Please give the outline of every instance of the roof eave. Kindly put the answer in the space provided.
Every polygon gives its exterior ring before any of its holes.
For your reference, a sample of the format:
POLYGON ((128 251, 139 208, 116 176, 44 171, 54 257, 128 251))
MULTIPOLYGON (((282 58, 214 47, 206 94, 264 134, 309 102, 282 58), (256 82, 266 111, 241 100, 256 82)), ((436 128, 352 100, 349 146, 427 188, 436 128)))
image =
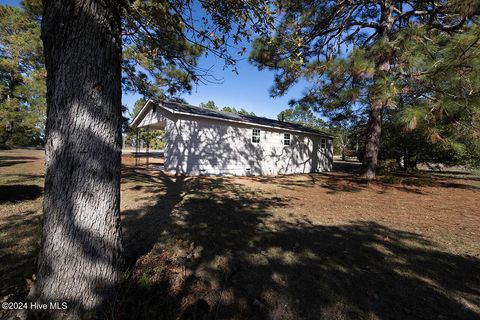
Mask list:
POLYGON ((297 130, 288 128, 280 127, 265 125, 244 121, 229 119, 220 118, 211 116, 195 114, 186 112, 177 111, 162 105, 159 106, 174 114, 183 115, 194 117, 203 118, 214 120, 227 122, 244 124, 252 126, 267 128, 274 128, 272 129, 287 131, 308 134, 315 135, 323 137, 331 138, 333 139, 334 137, 328 134, 319 132, 313 132, 301 130, 297 130))
MULTIPOLYGON (((319 132, 314 132, 273 126, 265 125, 244 121, 229 119, 225 119, 211 116, 194 114, 192 113, 177 111, 167 107, 160 102, 156 104, 158 105, 160 107, 173 114, 190 116, 195 117, 227 122, 234 123, 238 123, 247 125, 260 127, 267 128, 272 128, 277 130, 281 130, 300 133, 313 135, 330 138, 334 139, 334 136, 325 133, 319 132)), ((135 128, 138 126, 148 111, 151 104, 155 104, 153 100, 149 99, 135 117, 130 124, 130 127, 135 128)))

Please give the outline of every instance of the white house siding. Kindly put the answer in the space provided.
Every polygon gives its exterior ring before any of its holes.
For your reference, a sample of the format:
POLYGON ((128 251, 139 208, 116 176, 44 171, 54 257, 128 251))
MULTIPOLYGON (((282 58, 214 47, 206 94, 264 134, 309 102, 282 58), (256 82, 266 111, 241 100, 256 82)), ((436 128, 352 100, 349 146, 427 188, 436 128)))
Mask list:
POLYGON ((333 147, 330 139, 326 138, 326 149, 320 150, 320 136, 260 127, 253 125, 233 123, 183 115, 170 115, 165 122, 166 135, 165 156, 165 170, 173 172, 194 175, 204 174, 217 175, 272 175, 290 173, 304 173, 331 170, 333 155, 333 147), (252 128, 261 129, 261 143, 251 143, 251 137, 252 128), (291 133, 291 146, 283 146, 284 133, 291 133))
POLYGON ((157 129, 163 129, 166 127, 166 123, 169 119, 170 121, 174 115, 163 109, 155 106, 155 110, 151 109, 150 109, 138 125, 139 128, 144 128, 149 127, 154 130, 157 129))

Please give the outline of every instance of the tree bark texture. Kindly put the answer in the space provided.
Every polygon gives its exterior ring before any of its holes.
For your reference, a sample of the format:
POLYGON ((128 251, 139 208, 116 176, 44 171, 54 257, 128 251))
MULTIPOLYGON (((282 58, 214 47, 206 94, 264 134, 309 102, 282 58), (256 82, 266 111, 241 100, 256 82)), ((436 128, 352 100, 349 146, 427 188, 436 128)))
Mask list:
POLYGON ((362 177, 363 177, 369 180, 374 179, 376 175, 376 168, 378 160, 378 154, 380 146, 381 129, 383 117, 384 110, 384 106, 380 103, 375 103, 370 106, 369 118, 368 123, 366 139, 363 162, 363 170, 362 177))
POLYGON ((42 33, 47 74, 46 173, 43 211, 44 215, 41 252, 39 256, 37 279, 29 294, 29 300, 39 302, 68 302, 67 312, 41 312, 47 318, 89 318, 101 309, 114 292, 122 276, 123 254, 120 218, 121 97, 121 37, 120 12, 116 0, 45 0, 42 33))
MULTIPOLYGON (((369 97, 370 107, 368 123, 366 134, 366 141, 364 151, 362 177, 369 180, 374 179, 376 175, 376 168, 378 160, 378 155, 380 147, 381 133, 384 111, 386 106, 386 102, 377 98, 375 94, 370 92, 369 97)), ((385 44, 390 42, 390 34, 393 28, 394 20, 393 16, 395 3, 390 0, 384 0, 381 6, 381 27, 379 31, 379 40, 385 44)), ((383 76, 390 71, 392 60, 392 54, 390 48, 379 55, 376 65, 376 72, 373 79, 374 83, 383 76)))

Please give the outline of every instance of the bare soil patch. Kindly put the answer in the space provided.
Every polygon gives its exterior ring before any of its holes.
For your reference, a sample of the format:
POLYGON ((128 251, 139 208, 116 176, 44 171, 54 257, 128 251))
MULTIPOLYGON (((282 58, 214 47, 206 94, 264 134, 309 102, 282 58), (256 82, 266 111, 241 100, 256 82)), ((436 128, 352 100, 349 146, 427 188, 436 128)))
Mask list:
MULTIPOLYGON (((124 285, 115 311, 117 319, 478 319, 480 315, 480 214, 479 207, 480 177, 470 172, 419 172, 412 175, 386 175, 369 184, 361 180, 348 167, 356 164, 341 164, 338 172, 274 177, 198 177, 176 176, 134 165, 134 159, 125 154, 122 184, 122 216, 130 276, 124 285)), ((0 284, 2 296, 12 292, 25 290, 27 278, 34 272, 35 236, 40 215, 41 198, 34 186, 42 187, 42 152, 33 151, 0 151, 0 186, 10 190, 13 200, 0 200, 0 257, 2 277, 0 284), (26 186, 27 199, 13 195, 19 186, 26 186)))

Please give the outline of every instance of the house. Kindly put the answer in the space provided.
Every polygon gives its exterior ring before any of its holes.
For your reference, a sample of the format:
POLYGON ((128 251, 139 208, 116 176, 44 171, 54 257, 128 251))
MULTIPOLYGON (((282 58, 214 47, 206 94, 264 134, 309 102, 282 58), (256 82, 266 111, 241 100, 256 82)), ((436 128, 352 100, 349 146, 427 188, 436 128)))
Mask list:
POLYGON ((328 171, 332 169, 333 154, 332 135, 296 124, 259 117, 219 111, 173 102, 158 102, 148 101, 133 120, 131 124, 132 128, 145 128, 154 130, 165 129, 164 169, 177 174, 200 175, 271 175, 328 171))

